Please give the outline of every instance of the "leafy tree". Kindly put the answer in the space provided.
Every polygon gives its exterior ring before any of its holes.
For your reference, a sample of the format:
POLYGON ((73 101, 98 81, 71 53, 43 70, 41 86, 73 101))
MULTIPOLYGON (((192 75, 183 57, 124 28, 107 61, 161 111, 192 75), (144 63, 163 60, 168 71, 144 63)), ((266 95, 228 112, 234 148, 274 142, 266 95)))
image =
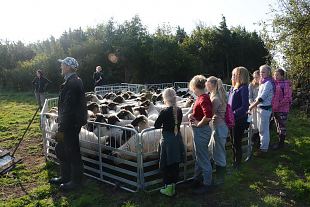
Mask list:
POLYGON ((271 22, 263 23, 264 28, 262 36, 266 42, 269 49, 274 52, 271 54, 274 56, 278 53, 280 53, 282 57, 283 65, 292 79, 294 80, 295 86, 299 87, 302 85, 309 85, 310 83, 310 34, 310 0, 278 0, 277 8, 273 8, 274 17, 271 22), (267 32, 269 27, 271 27, 273 32, 271 35, 267 32))

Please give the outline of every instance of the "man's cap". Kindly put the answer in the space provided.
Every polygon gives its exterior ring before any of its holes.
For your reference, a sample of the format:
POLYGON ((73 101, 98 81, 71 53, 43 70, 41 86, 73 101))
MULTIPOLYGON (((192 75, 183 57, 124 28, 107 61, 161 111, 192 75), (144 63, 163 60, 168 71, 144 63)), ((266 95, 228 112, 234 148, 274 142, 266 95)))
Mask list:
POLYGON ((72 68, 77 69, 79 65, 75 58, 71 57, 66 57, 66 58, 62 60, 63 59, 58 59, 58 61, 72 68))

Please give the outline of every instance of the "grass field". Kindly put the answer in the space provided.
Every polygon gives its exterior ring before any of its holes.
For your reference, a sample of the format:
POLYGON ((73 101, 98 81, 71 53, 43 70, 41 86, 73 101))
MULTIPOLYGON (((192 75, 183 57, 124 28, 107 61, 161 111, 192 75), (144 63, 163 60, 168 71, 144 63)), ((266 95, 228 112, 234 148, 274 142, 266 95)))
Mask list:
MULTIPOLYGON (((147 206, 212 206, 246 206, 268 206, 272 207, 293 206, 310 206, 310 121, 305 115, 297 110, 293 110, 289 117, 287 146, 281 151, 268 151, 268 155, 262 158, 253 157, 249 162, 244 163, 240 171, 234 171, 229 168, 229 173, 226 177, 225 185, 217 188, 211 193, 201 196, 193 195, 189 186, 184 184, 177 186, 177 195, 173 198, 164 197, 157 192, 149 193, 129 193, 88 178, 83 188, 77 191, 69 193, 58 192, 58 188, 47 183, 50 177, 57 175, 58 170, 56 165, 45 161, 42 150, 42 140, 39 125, 39 115, 35 120, 17 152, 17 156, 24 158, 22 163, 5 175, 0 178, 0 206, 6 207, 21 206, 98 206, 120 206, 124 207, 147 206)), ((0 147, 12 150, 22 135, 36 109, 33 93, 21 93, 0 91, 0 147)), ((272 136, 272 142, 277 141, 273 131, 272 136)))

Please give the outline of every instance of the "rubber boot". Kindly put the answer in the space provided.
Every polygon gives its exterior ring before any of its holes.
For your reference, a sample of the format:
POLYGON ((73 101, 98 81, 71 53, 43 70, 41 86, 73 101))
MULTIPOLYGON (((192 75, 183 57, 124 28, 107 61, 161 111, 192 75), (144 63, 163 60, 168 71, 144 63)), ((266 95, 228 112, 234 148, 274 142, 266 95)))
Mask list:
POLYGON ((175 184, 170 184, 168 185, 167 185, 163 188, 160 190, 160 193, 167 196, 172 197, 175 193, 175 184))
POLYGON ((60 162, 60 174, 61 176, 59 177, 51 178, 49 182, 52 184, 59 185, 63 183, 69 182, 70 180, 70 169, 68 165, 67 167, 67 164, 63 162, 60 162))
POLYGON ((225 175, 226 171, 226 167, 224 167, 216 165, 216 169, 215 178, 213 181, 213 185, 217 186, 220 185, 224 184, 225 175))
POLYGON ((60 190, 65 191, 69 191, 77 189, 81 186, 82 182, 83 172, 83 167, 78 163, 74 163, 76 164, 71 164, 71 181, 63 183, 60 186, 60 190))

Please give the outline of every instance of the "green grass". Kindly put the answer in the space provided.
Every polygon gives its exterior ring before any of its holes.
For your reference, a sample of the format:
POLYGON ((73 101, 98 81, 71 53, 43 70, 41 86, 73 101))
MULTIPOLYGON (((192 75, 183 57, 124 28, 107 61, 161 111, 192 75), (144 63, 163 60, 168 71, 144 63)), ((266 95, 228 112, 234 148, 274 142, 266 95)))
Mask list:
MULTIPOLYGON (((149 193, 129 193, 122 190, 115 190, 109 185, 87 178, 87 183, 83 189, 70 193, 59 193, 57 187, 48 184, 48 179, 58 174, 58 167, 50 162, 35 162, 35 159, 43 158, 41 135, 39 127, 39 117, 37 116, 23 142, 23 148, 18 150, 16 154, 24 156, 25 160, 7 174, 0 178, 0 207, 39 206, 74 206, 78 207, 87 206, 114 206, 127 207, 150 206, 172 206, 181 207, 189 206, 193 207, 206 206, 244 206, 261 207, 268 206, 272 207, 293 206, 310 206, 310 120, 301 112, 295 110, 290 113, 288 127, 287 147, 279 151, 270 151, 266 157, 262 158, 253 157, 249 162, 245 163, 239 172, 233 171, 229 167, 225 185, 216 189, 212 193, 202 196, 192 195, 189 187, 185 185, 177 185, 178 194, 173 198, 164 197, 157 192, 149 193)), ((0 91, 0 148, 12 149, 21 137, 36 109, 33 93, 21 93, 0 91)), ((275 133, 272 131, 272 142, 276 141, 275 133)))

